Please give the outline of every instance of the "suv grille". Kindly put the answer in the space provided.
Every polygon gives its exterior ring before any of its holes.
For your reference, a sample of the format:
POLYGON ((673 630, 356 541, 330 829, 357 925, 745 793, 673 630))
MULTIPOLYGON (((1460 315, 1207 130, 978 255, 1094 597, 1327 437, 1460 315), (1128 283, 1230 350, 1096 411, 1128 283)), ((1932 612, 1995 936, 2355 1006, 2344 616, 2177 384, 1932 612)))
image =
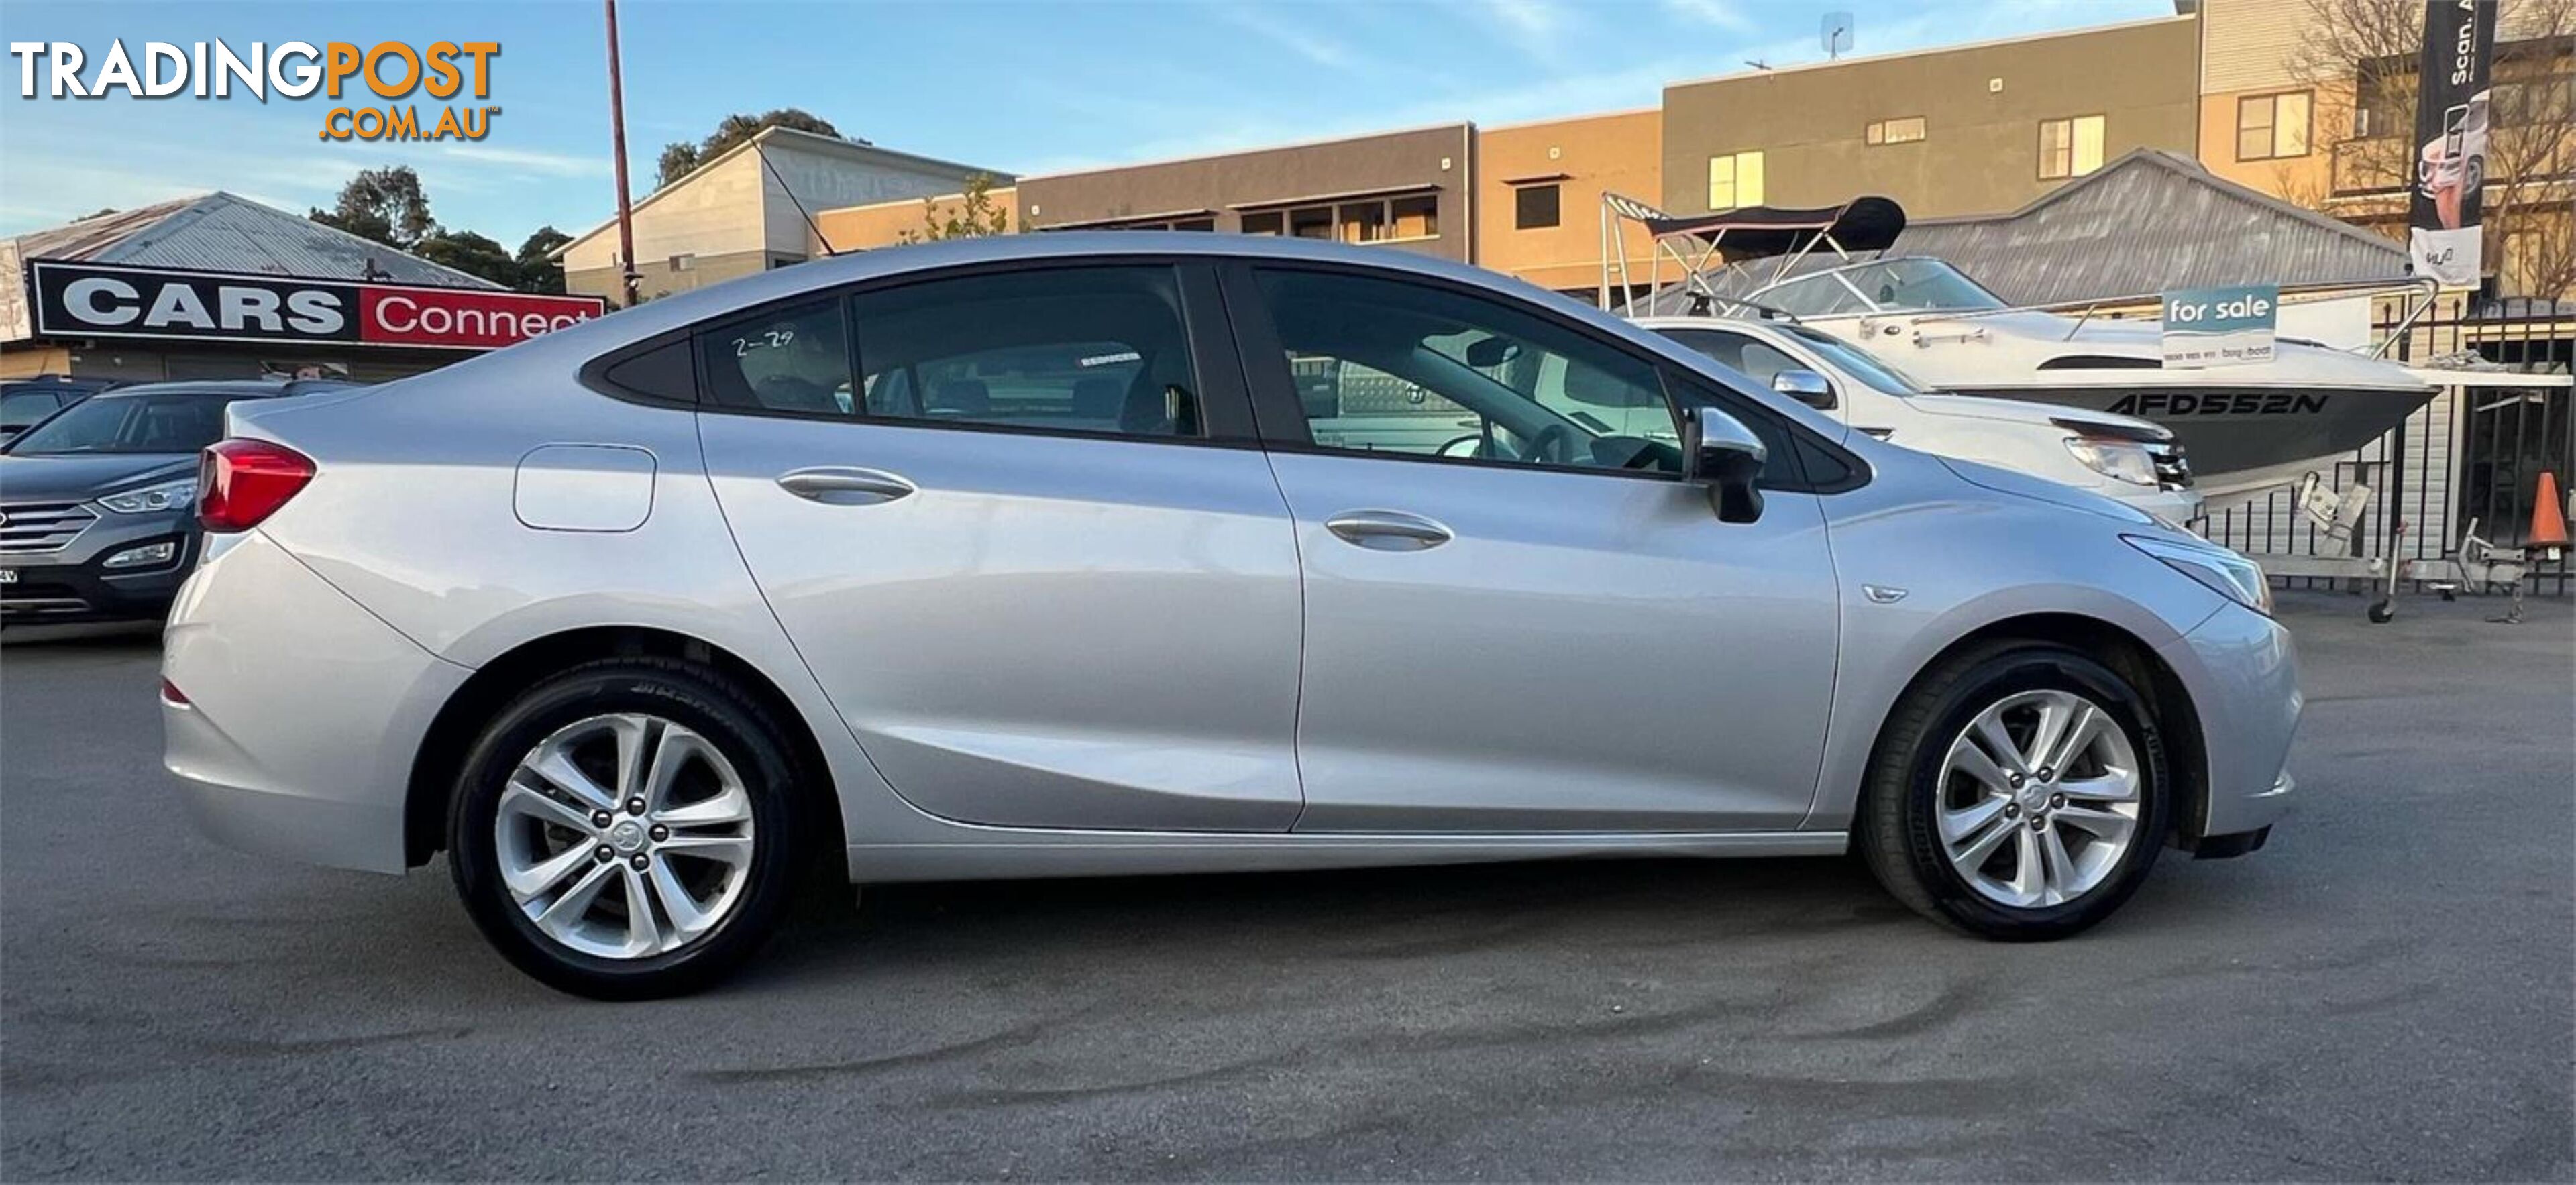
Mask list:
POLYGON ((0 535, 0 554, 31 554, 59 550, 74 541, 97 517, 96 513, 77 502, 0 505, 0 535))
POLYGON ((2145 447, 2153 464, 2159 488, 2163 490, 2190 489, 2193 483, 2189 464, 2180 445, 2168 441, 2146 443, 2145 447))

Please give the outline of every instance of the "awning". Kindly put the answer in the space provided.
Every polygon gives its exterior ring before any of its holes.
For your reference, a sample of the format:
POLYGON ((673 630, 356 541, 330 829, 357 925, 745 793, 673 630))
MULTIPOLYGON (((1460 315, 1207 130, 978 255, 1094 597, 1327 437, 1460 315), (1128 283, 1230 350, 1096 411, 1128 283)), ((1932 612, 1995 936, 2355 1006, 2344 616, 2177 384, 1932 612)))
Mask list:
POLYGON ((1303 196, 1233 203, 1227 208, 1238 211, 1262 210, 1372 198, 1384 198, 1438 192, 1438 183, 1422 183, 1303 196))
POLYGON ((1886 250, 1906 227, 1906 216, 1900 204, 1881 196, 1863 196, 1838 206, 1798 209, 1757 206, 1698 216, 1640 219, 1654 236, 1685 234, 1717 244, 1721 254, 1730 259, 1769 257, 1796 253, 1812 245, 1819 236, 1829 236, 1845 252, 1886 250))

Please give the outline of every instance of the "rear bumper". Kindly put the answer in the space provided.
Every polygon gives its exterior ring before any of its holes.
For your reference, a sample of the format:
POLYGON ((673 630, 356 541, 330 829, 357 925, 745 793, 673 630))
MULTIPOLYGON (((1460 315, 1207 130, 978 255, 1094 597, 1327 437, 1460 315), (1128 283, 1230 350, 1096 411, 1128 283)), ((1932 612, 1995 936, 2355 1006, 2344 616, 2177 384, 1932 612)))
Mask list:
POLYGON ((471 672, 427 653, 334 588, 256 531, 210 557, 182 590, 165 633, 163 675, 186 702, 163 698, 166 767, 183 780, 182 801, 201 830, 221 842, 253 852, 337 867, 394 873, 405 869, 404 810, 411 760, 437 709, 471 672))
POLYGON ((2277 621, 2231 604, 2162 652, 2188 689, 2197 712, 2206 760, 2207 800, 2200 824, 2183 837, 2187 845, 2208 837, 2234 836, 2265 830, 2288 812, 2296 788, 2285 763, 2303 706, 2294 647, 2288 632, 2277 621))

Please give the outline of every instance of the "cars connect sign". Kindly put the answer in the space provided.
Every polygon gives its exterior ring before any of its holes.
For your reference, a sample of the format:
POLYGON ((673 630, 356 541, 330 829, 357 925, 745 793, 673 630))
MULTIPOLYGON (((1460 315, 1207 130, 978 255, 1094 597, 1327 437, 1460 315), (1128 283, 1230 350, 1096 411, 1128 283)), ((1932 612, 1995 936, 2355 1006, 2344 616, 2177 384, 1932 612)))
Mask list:
POLYGON ((47 337, 110 337, 258 343, 293 343, 478 350, 501 348, 605 314, 605 303, 597 298, 135 267, 38 260, 30 264, 35 334, 47 337))

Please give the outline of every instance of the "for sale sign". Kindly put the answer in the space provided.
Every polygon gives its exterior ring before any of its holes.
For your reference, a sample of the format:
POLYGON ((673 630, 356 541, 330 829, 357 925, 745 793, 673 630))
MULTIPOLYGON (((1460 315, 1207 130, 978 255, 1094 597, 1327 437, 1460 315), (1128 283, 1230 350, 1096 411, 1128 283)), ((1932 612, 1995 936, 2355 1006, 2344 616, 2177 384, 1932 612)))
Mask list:
POLYGON ((2163 295, 2162 359, 2167 368, 2195 368, 2264 363, 2273 361, 2279 300, 2277 285, 2248 285, 2171 291, 2163 295))
POLYGON ((106 337, 262 343, 296 343, 481 350, 504 347, 602 315, 606 304, 597 298, 326 280, 39 260, 30 264, 35 333, 47 337, 106 337))

